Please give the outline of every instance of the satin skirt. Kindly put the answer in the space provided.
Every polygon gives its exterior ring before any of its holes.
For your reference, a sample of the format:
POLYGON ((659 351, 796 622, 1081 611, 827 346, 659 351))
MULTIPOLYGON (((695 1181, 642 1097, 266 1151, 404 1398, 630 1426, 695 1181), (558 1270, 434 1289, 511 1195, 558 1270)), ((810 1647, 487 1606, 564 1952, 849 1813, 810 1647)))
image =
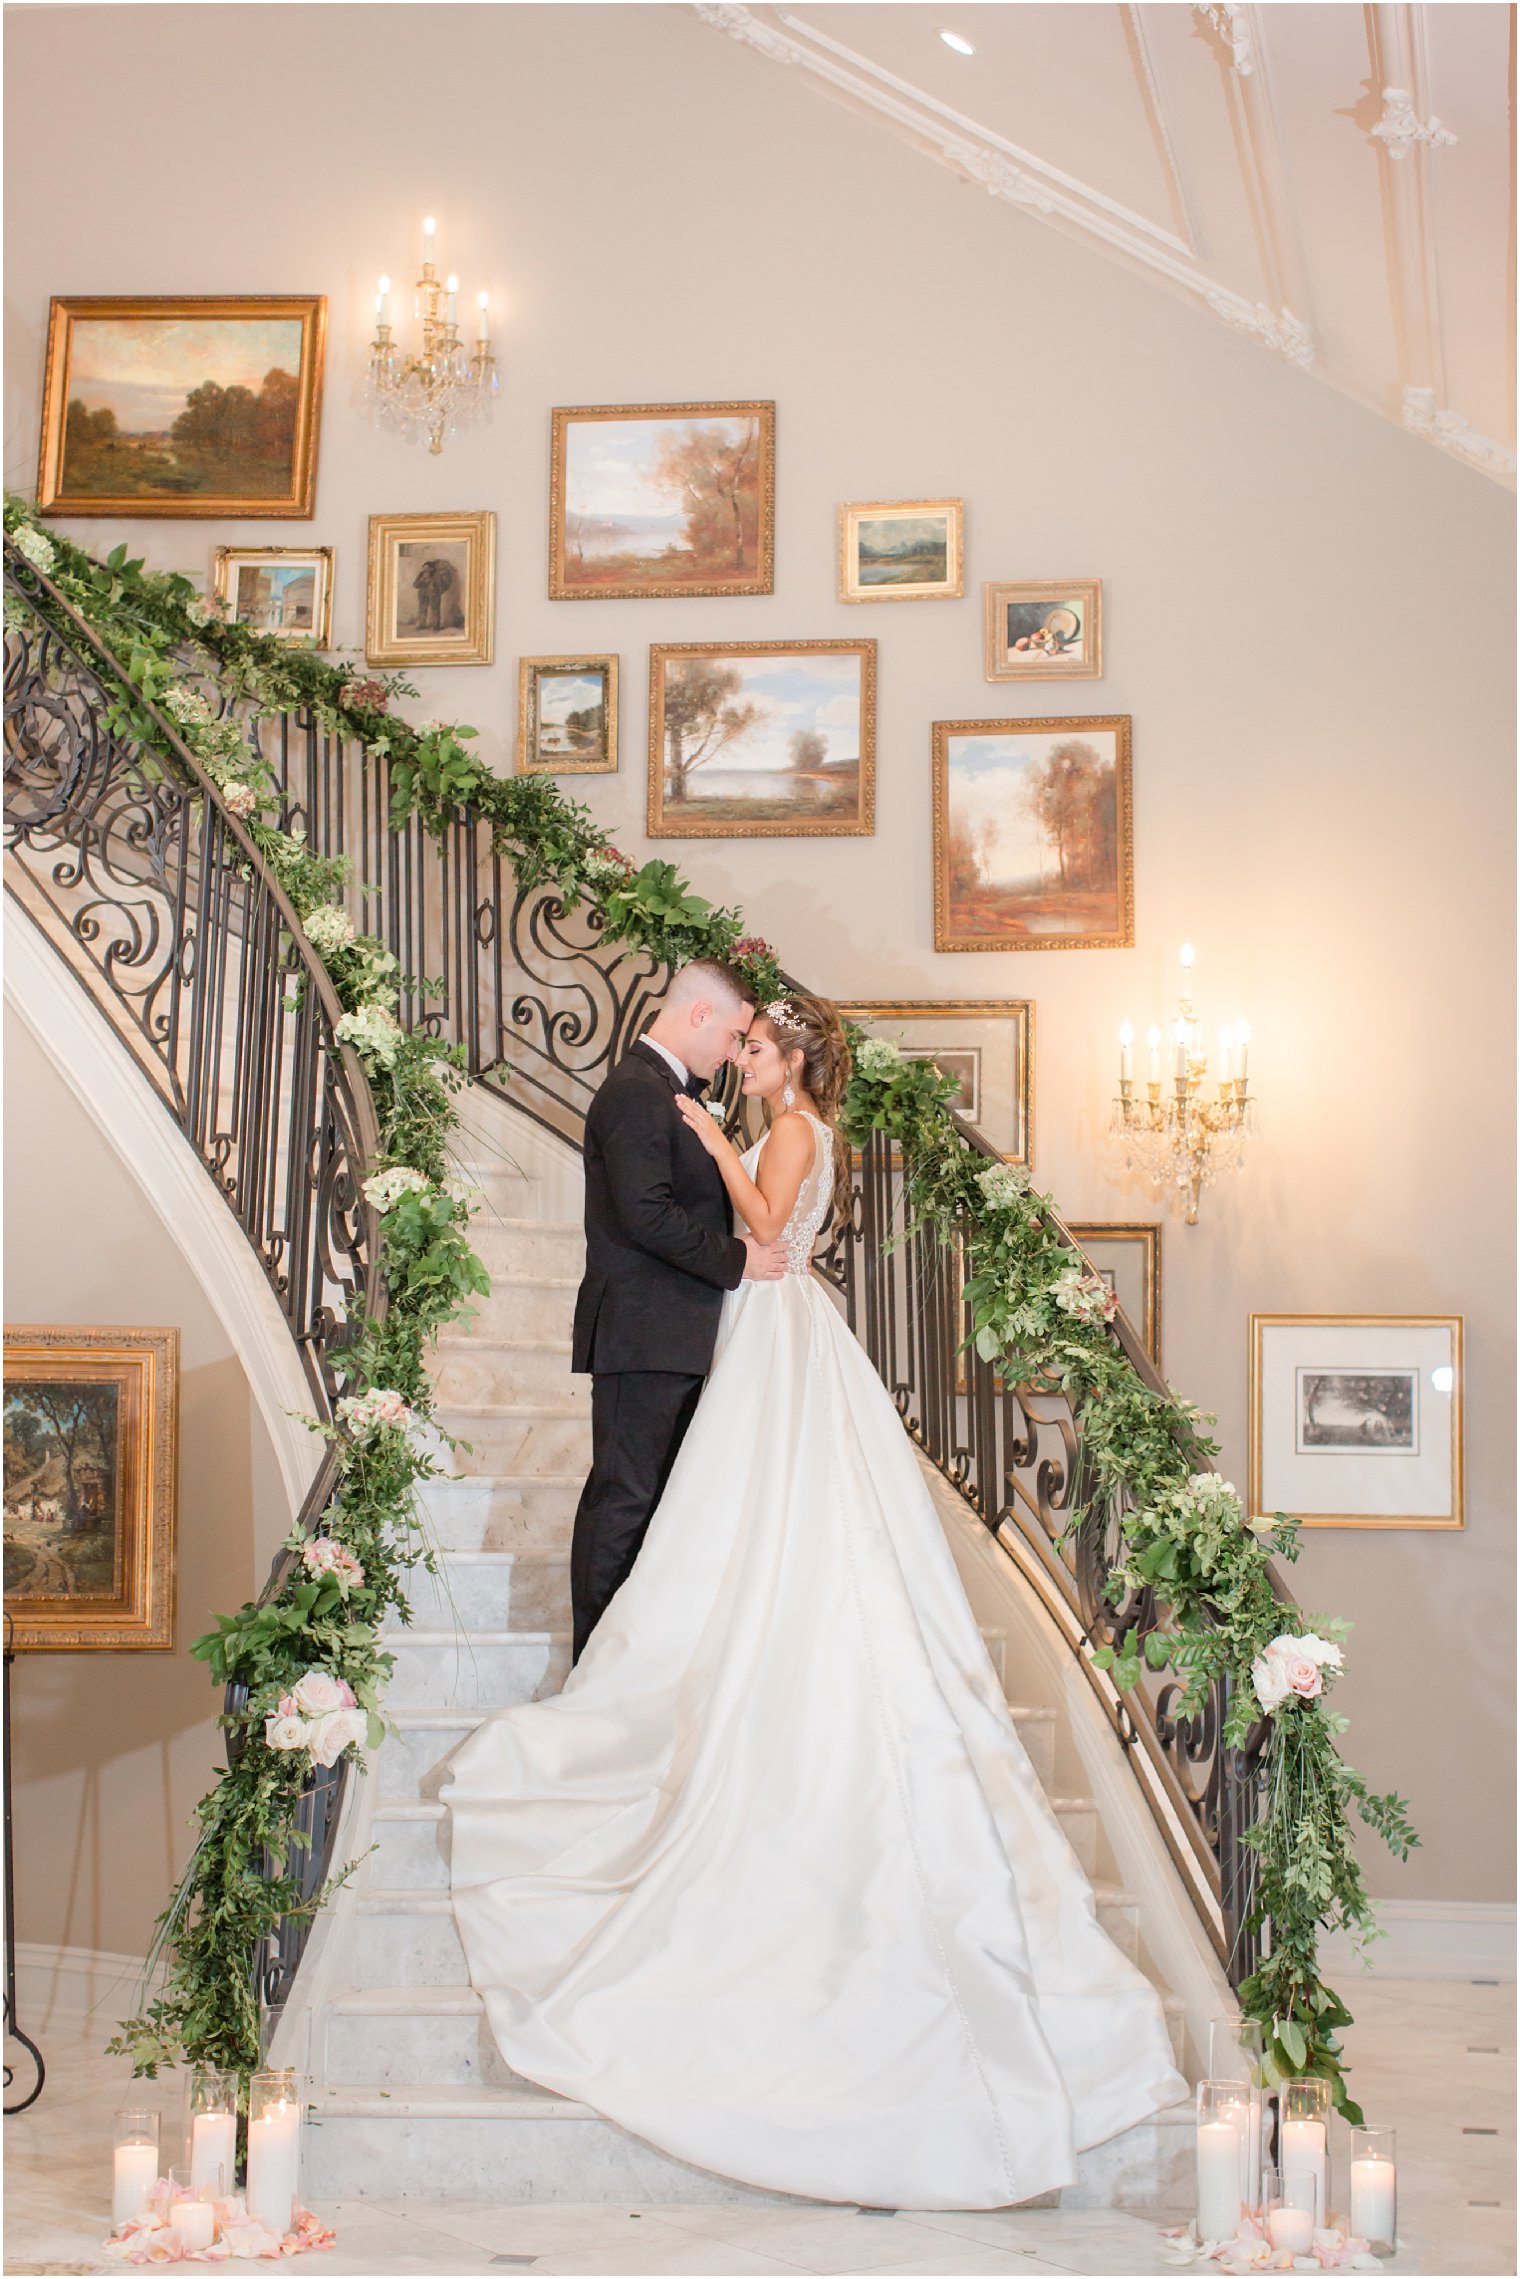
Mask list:
POLYGON ((1074 2181, 1076 2155, 1183 2097, 1157 1992, 1098 1926, 1092 1893, 1018 1737, 913 1452, 883 1385, 818 1282, 792 1275, 726 1297, 713 1370, 638 1559, 559 1697, 510 1709, 481 1725, 451 1759, 452 1900, 470 1974, 509 2067, 683 2160, 751 2185, 822 2200, 928 2210, 1006 2206, 1074 2181))

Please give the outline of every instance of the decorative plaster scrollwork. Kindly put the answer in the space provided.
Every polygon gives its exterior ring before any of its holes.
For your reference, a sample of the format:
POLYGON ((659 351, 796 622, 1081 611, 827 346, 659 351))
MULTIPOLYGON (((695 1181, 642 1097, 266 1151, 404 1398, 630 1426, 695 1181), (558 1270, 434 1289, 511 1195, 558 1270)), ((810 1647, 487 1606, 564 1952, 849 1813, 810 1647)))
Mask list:
POLYGON ((1369 131, 1369 137, 1382 143, 1391 161, 1403 161, 1415 145, 1424 144, 1432 148, 1455 145, 1459 139, 1433 115, 1427 123, 1421 124, 1414 109, 1412 95, 1406 89, 1391 86, 1383 88, 1384 112, 1382 118, 1369 131))
POLYGON ((1474 430, 1465 416, 1446 408, 1438 407, 1433 389, 1406 385, 1402 398, 1402 424, 1408 432, 1434 443, 1468 463, 1487 472, 1513 476, 1516 471, 1516 457, 1509 449, 1474 430))
POLYGON ((1255 338, 1301 369, 1311 370, 1315 362, 1316 348, 1313 334, 1308 326, 1285 309, 1275 313, 1263 303, 1250 304, 1239 296, 1222 290, 1211 290, 1206 296, 1208 305, 1219 317, 1233 328, 1255 338))
POLYGON ((1053 202, 1041 189, 1032 176, 996 152, 967 145, 946 143, 943 147, 945 156, 965 174, 985 187, 989 194, 1047 217, 1055 211, 1053 202))
POLYGON ((1230 49, 1232 66, 1241 78, 1252 75, 1256 62, 1253 36, 1242 6, 1235 0, 1219 0, 1219 4, 1206 4, 1206 0, 1195 0, 1194 13, 1205 20, 1230 49))
POLYGON ((734 0, 695 0, 695 12, 703 21, 776 61, 795 66, 804 60, 801 51, 754 15, 750 9, 734 0))

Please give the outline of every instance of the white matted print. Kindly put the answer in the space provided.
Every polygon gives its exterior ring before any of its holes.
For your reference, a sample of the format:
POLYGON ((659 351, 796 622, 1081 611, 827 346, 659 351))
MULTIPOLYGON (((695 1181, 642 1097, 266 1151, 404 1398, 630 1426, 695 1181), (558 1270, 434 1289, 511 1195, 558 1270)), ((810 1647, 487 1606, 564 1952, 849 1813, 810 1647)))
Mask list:
POLYGON ((1251 1316, 1251 1515, 1291 1512, 1307 1525, 1458 1527, 1462 1526, 1462 1323, 1460 1317, 1251 1316))

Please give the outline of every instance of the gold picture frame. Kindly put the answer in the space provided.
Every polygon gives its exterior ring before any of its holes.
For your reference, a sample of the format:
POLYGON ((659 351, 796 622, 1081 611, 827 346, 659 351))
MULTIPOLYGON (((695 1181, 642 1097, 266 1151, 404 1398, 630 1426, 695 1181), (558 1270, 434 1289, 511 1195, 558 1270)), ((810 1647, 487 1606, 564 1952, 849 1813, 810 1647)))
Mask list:
POLYGON ((556 600, 751 596, 774 591, 775 403, 757 400, 556 408, 551 413, 549 597, 556 600), (630 497, 643 503, 643 514, 627 505, 630 497))
MULTIPOLYGON (((1131 723, 1129 715, 933 722, 933 861, 936 952, 1126 948, 1134 945, 1134 906, 1131 723), (1057 792, 1064 775, 1067 801, 1080 796, 1089 819, 1089 876, 1031 892, 1024 877, 1007 886, 986 873, 996 854, 1000 813, 1026 822, 1042 841, 1041 858, 1057 859, 1059 821, 1031 804, 1042 771, 1057 792), (1001 780, 990 786, 974 780, 991 772, 1001 780)), ((1013 859, 1029 859, 1021 847, 1013 859)))
POLYGON ((50 304, 36 501, 42 514, 75 517, 309 518, 313 514, 325 346, 326 300, 322 295, 54 296, 50 304), (246 404, 226 405, 235 388, 256 397, 250 421, 246 404))
POLYGON ((224 546, 216 547, 213 560, 213 592, 224 605, 227 623, 246 625, 288 643, 313 639, 318 649, 328 648, 331 637, 333 547, 253 548, 224 546), (312 583, 309 597, 300 593, 300 568, 309 564, 312 583), (268 591, 250 590, 250 581, 261 581, 268 591))
POLYGON ((1459 1315, 1251 1313, 1249 1327, 1249 1409, 1248 1512, 1253 1519, 1288 1510, 1306 1527, 1380 1527, 1454 1531, 1464 1528, 1464 1318, 1459 1315))
POLYGON ((1081 1246, 1091 1268, 1119 1295, 1121 1307, 1156 1367, 1161 1369, 1162 1277, 1161 1230, 1159 1222, 1107 1222, 1067 1224, 1066 1232, 1081 1246), (1116 1270, 1104 1264, 1102 1253, 1106 1249, 1134 1252, 1139 1275, 1138 1303, 1133 1308, 1126 1303, 1116 1270))
POLYGON ((845 604, 962 597, 964 590, 964 500, 954 499, 845 503, 838 508, 838 599, 845 604))
POLYGON ((366 654, 368 663, 385 667, 425 665, 490 665, 494 658, 495 604, 495 513, 483 512, 372 515, 369 519, 366 654))
MULTIPOLYGON (((618 766, 618 656, 574 654, 521 658, 519 672, 519 713, 516 764, 519 773, 549 774, 615 772, 618 766), (569 684, 587 683, 590 702, 554 721, 544 719, 545 687, 557 680, 569 684), (600 721, 578 717, 586 710, 600 711, 600 721), (594 692, 600 684, 599 702, 594 692)), ((562 706, 575 703, 575 686, 551 693, 549 703, 562 706)))
POLYGON ((650 647, 647 835, 658 838, 873 835, 874 831, 876 641, 867 639, 658 644, 650 647), (730 764, 706 776, 694 794, 690 779, 727 751, 730 764), (694 728, 699 739, 694 756, 687 747, 694 728), (836 753, 841 731, 847 754, 836 753))
POLYGON ((26 1325, 5 1327, 5 1580, 14 1645, 21 1651, 172 1651, 174 1643, 179 1330, 26 1325))
POLYGON ((860 1024, 913 1057, 935 1058, 933 1031, 945 1023, 963 1023, 969 1036, 980 1025, 1006 1025, 1011 1047, 1006 1082, 1001 1068, 993 1065, 994 1039, 968 1041, 966 1047, 951 1046, 949 1055, 936 1063, 962 1082, 960 1101, 951 1100, 1002 1154, 1006 1162, 1029 1168, 1033 1162, 1035 1006, 1031 1000, 855 1001, 837 1005, 841 1018, 860 1024), (975 1066, 960 1065, 974 1051, 975 1066))
POLYGON ((1043 681, 1102 677, 1102 580, 995 582, 984 585, 984 674, 988 681, 1043 681))

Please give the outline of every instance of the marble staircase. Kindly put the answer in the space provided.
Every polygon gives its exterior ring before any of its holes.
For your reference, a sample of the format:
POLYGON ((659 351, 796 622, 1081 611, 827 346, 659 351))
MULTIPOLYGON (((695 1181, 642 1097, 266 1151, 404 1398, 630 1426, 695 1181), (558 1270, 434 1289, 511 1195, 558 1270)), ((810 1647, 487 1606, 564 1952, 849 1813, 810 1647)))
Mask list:
MULTIPOLYGON (((770 2198, 667 2157, 589 2110, 516 2077, 500 2058, 468 1978, 448 1899, 447 1812, 437 1796, 447 1758, 478 1722, 502 1707, 557 1692, 570 1665, 568 1550, 574 1509, 589 1458, 589 1382, 569 1375, 569 1331, 583 1243, 563 1180, 500 1164, 472 1176, 483 1194, 473 1236, 494 1280, 470 1330, 441 1340, 434 1369, 441 1423, 461 1440, 460 1475, 429 1484, 425 1510, 439 1556, 437 1576, 419 1575, 411 1596, 412 1622, 386 1639, 396 1663, 387 1705, 395 1729, 371 1760, 362 1817, 368 1850, 337 1922, 304 2045, 314 2087, 308 2182, 312 2199, 439 2197, 676 2203, 770 2198)), ((1064 2206, 1171 2207, 1186 2198, 1192 2109, 1179 2107, 1081 2157, 1079 2181, 1059 2197, 1064 2206)), ((1057 1785, 1059 1709, 1013 1700, 1016 1724, 1096 1894, 1101 1920, 1119 1945, 1146 1966, 1136 1899, 1118 1885, 1095 1803, 1057 1785)), ((1001 1672, 1004 1634, 989 1625, 983 1632, 1001 1672)), ((1181 2005, 1167 2004, 1181 2064, 1181 2005)))

